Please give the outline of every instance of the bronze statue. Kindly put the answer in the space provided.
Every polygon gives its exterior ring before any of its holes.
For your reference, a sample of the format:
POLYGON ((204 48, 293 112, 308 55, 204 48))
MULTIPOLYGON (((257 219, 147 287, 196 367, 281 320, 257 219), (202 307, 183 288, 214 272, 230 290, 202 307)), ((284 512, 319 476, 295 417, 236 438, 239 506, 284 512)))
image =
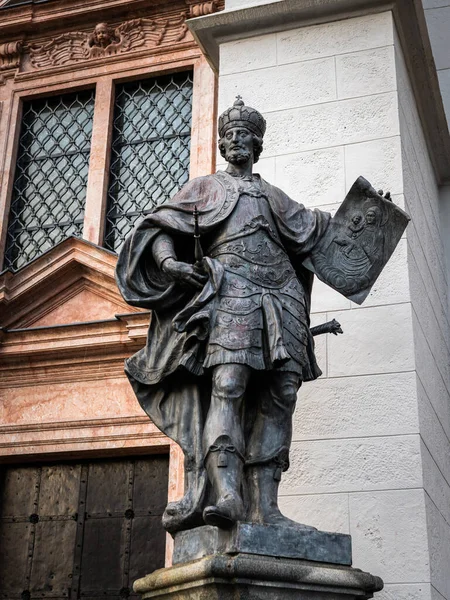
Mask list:
POLYGON ((278 510, 277 495, 282 472, 288 469, 293 415, 299 387, 322 374, 315 360, 313 333, 342 332, 336 320, 311 332, 309 314, 314 272, 329 285, 361 303, 398 242, 408 220, 406 215, 359 177, 334 220, 326 212, 306 209, 252 171, 262 151, 266 122, 257 110, 247 107, 239 96, 233 105, 219 117, 219 150, 228 163, 226 171, 191 180, 170 202, 158 207, 137 226, 120 253, 117 269, 117 283, 128 304, 153 310, 147 346, 126 362, 126 372, 142 407, 162 431, 179 444, 185 453, 186 493, 181 501, 169 504, 162 519, 167 530, 175 532, 206 524, 228 529, 238 521, 275 524, 293 524, 278 510))

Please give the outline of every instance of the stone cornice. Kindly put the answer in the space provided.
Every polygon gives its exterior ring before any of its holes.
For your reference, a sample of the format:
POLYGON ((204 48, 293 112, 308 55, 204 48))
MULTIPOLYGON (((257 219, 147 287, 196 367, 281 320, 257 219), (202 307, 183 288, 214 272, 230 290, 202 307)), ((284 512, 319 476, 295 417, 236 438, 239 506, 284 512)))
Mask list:
POLYGON ((89 22, 93 23, 115 19, 123 19, 132 14, 134 18, 151 15, 164 16, 176 15, 185 12, 187 17, 206 15, 222 9, 224 0, 62 0, 54 2, 35 4, 26 4, 13 7, 0 7, 0 43, 4 41, 9 42, 17 33, 21 36, 25 34, 40 35, 53 34, 62 27, 66 30, 75 26, 82 26, 89 22))
POLYGON ((85 357, 88 353, 94 356, 110 351, 114 353, 119 349, 121 353, 126 345, 137 345, 140 349, 145 343, 150 317, 150 312, 124 315, 117 315, 115 319, 71 324, 18 329, 3 329, 0 333, 0 357, 3 361, 14 358, 20 362, 24 357, 40 359, 46 357, 61 359, 66 355, 71 358, 78 357, 85 357))
MULTIPOLYGON (((60 29, 61 25, 68 28, 80 23, 100 21, 113 17, 119 18, 133 11, 151 13, 155 5, 161 10, 161 2, 149 2, 145 0, 74 0, 70 2, 66 1, 54 3, 18 6, 9 8, 5 7, 0 12, 0 40, 8 41, 18 30, 23 34, 37 32, 42 35, 60 29)), ((173 3, 178 7, 184 7, 184 2, 180 1, 173 3)))
POLYGON ((148 312, 116 316, 113 320, 71 324, 67 325, 7 330, 0 331, 0 366, 1 374, 0 388, 18 387, 37 384, 105 379, 112 377, 123 376, 123 364, 125 359, 145 345, 150 316, 148 312), (26 360, 27 369, 22 368, 26 360))
POLYGON ((280 0, 240 9, 232 9, 205 16, 190 19, 186 22, 196 41, 203 51, 214 69, 219 72, 219 43, 247 37, 266 33, 291 29, 339 19, 392 10, 403 49, 430 155, 437 175, 438 181, 442 184, 450 181, 450 136, 441 96, 421 0, 301 0, 280 0))
POLYGON ((18 456, 32 458, 52 454, 56 457, 62 453, 82 453, 91 452, 98 457, 98 453, 115 455, 117 451, 135 454, 168 451, 171 443, 166 436, 159 431, 146 415, 140 414, 131 416, 109 417, 95 419, 79 419, 75 421, 61 420, 50 422, 17 423, 0 427, 0 461, 4 463, 18 456))
MULTIPOLYGON (((39 431, 52 431, 60 429, 69 430, 104 427, 128 427, 131 425, 145 425, 150 424, 156 433, 158 432, 157 428, 151 422, 146 415, 139 416, 133 415, 134 416, 109 417, 105 418, 78 420, 66 421, 46 422, 39 424, 39 431)), ((36 431, 36 423, 16 423, 11 425, 0 425, 0 434, 11 435, 19 433, 36 431)))

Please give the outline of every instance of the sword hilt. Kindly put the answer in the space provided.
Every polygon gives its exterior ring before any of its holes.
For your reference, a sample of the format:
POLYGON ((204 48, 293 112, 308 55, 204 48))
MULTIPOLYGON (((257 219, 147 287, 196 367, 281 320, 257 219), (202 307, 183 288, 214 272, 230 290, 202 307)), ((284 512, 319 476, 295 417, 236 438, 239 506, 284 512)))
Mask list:
POLYGON ((203 251, 201 246, 199 226, 199 219, 197 206, 195 204, 193 213, 194 219, 194 249, 195 265, 197 269, 203 269, 203 251))

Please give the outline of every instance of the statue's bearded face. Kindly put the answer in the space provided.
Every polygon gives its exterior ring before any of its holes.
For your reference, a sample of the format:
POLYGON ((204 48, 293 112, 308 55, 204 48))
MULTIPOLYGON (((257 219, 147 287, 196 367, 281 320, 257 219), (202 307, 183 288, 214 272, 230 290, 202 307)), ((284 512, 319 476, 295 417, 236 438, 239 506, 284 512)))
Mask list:
POLYGON ((244 127, 233 127, 228 129, 220 141, 222 154, 229 163, 237 165, 242 165, 249 161, 253 156, 253 136, 252 132, 244 127))

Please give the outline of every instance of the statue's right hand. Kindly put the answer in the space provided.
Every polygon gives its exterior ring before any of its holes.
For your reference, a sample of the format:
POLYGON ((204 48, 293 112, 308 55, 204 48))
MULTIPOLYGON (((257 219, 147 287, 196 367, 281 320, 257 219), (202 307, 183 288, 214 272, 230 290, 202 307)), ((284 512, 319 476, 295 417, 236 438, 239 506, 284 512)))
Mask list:
POLYGON ((163 272, 165 273, 176 282, 200 289, 203 287, 207 280, 207 275, 203 274, 196 270, 194 265, 178 261, 172 258, 167 258, 162 265, 163 272))

